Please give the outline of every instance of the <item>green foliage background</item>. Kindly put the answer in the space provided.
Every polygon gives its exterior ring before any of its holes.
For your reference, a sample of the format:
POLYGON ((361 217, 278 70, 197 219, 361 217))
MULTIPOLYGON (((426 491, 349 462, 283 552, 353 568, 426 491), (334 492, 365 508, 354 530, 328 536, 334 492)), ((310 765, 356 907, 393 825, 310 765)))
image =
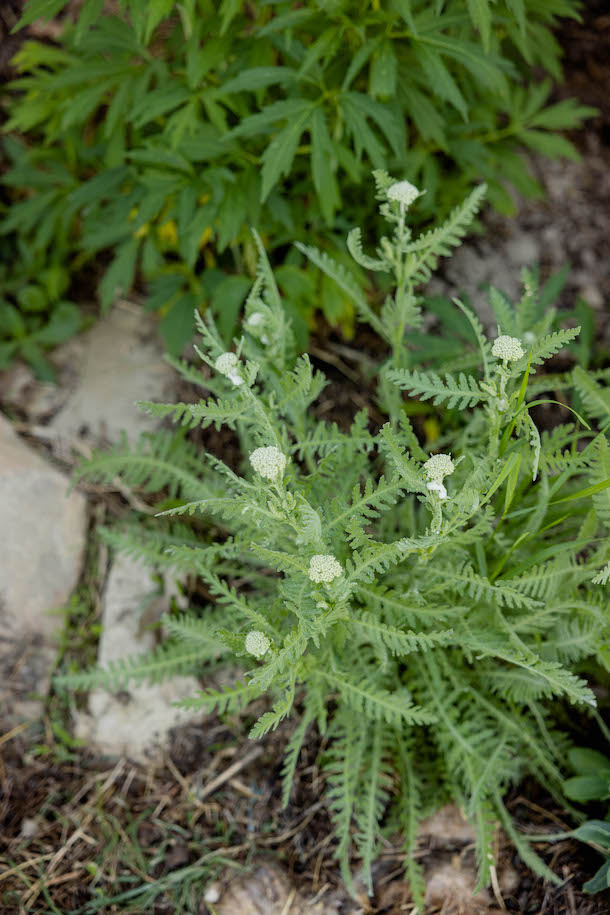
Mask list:
MULTIPOLYGON (((577 126, 590 111, 570 101, 548 105, 551 81, 531 77, 536 67, 556 81, 561 78, 560 49, 551 31, 559 17, 578 14, 573 0, 448 0, 390 0, 386 2, 238 2, 120 0, 118 17, 104 13, 102 0, 85 0, 76 25, 68 23, 58 45, 27 41, 15 59, 19 72, 3 149, 12 166, 3 178, 8 195, 0 230, 11 238, 26 284, 48 263, 74 272, 105 264, 97 291, 103 309, 139 280, 148 289, 148 307, 162 313, 161 330, 169 350, 177 354, 192 334, 192 310, 211 304, 225 339, 229 340, 256 264, 248 226, 257 226, 277 268, 276 276, 302 347, 316 309, 349 331, 353 313, 350 300, 288 248, 293 240, 313 242, 336 253, 348 227, 358 222, 372 239, 379 229, 373 200, 363 190, 362 181, 371 167, 386 168, 428 190, 418 215, 423 220, 447 213, 476 181, 486 180, 490 202, 506 212, 512 209, 510 185, 529 195, 541 192, 520 152, 528 148, 553 156, 576 156, 573 146, 556 131, 577 126)), ((31 0, 22 23, 57 14, 66 6, 65 0, 31 0)), ((0 358, 6 362, 18 348, 4 345, 0 358)), ((0 332, 19 335, 24 332, 13 324, 0 332)))

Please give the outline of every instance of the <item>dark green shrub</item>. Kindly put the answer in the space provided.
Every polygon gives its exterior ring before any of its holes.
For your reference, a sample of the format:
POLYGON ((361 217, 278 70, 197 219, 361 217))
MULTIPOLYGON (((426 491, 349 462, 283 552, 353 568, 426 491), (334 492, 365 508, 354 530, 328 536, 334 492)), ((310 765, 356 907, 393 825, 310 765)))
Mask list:
MULTIPOLYGON (((419 212, 423 220, 445 215, 478 180, 486 179, 490 201, 501 210, 511 210, 510 184, 529 195, 540 191, 520 153, 526 147, 552 155, 575 156, 574 147, 554 130, 577 126, 589 111, 569 101, 547 106, 551 83, 532 80, 533 66, 558 79, 560 50, 551 30, 558 16, 576 16, 577 4, 569 0, 510 0, 503 2, 396 0, 389 2, 238 2, 120 0, 121 17, 102 14, 102 0, 85 0, 78 23, 67 26, 59 46, 27 41, 15 60, 21 76, 11 86, 17 92, 6 130, 23 135, 5 148, 13 163, 6 179, 15 194, 0 231, 17 234, 44 262, 59 236, 69 241, 66 263, 71 267, 109 251, 113 258, 98 288, 103 308, 139 277, 148 285, 150 309, 161 308, 165 341, 174 353, 192 336, 192 309, 212 302, 226 338, 230 337, 256 261, 248 227, 256 224, 278 270, 277 276, 302 343, 316 306, 332 324, 351 321, 350 301, 330 283, 311 273, 294 250, 286 257, 286 246, 296 238, 334 249, 350 224, 365 224, 372 238, 379 228, 373 198, 362 191, 361 181, 371 167, 388 168, 428 190, 419 212)), ((66 0, 30 1, 23 22, 61 11, 66 0)))
POLYGON ((45 262, 40 256, 30 259, 28 250, 17 251, 8 239, 0 239, 0 371, 8 366, 18 356, 30 364, 39 378, 48 381, 55 380, 54 368, 46 357, 45 352, 70 338, 84 326, 85 320, 81 308, 68 298, 69 276, 65 268, 59 262, 45 262))

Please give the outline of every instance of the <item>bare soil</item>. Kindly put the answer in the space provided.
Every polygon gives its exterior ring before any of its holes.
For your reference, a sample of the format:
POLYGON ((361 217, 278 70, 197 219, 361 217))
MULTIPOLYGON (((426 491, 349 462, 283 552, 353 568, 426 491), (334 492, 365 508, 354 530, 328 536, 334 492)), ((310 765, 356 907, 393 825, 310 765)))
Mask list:
MULTIPOLYGON (((175 732, 166 760, 148 768, 123 761, 96 759, 83 752, 62 763, 37 756, 23 734, 5 742, 0 759, 0 911, 5 915, 93 912, 116 913, 127 911, 126 903, 110 901, 121 892, 179 875, 197 863, 214 857, 223 859, 210 872, 223 887, 239 866, 246 866, 254 860, 280 866, 300 894, 312 903, 325 901, 337 914, 414 912, 408 889, 402 878, 400 842, 387 842, 376 868, 376 895, 370 900, 362 891, 355 900, 346 893, 332 855, 334 841, 326 806, 320 801, 322 784, 316 761, 321 745, 314 735, 306 748, 288 809, 280 810, 279 783, 283 746, 292 728, 288 724, 262 742, 262 754, 256 758, 237 721, 231 725, 209 718, 203 727, 190 725, 175 732), (246 762, 237 775, 206 796, 206 785, 237 759, 246 762), (100 910, 91 907, 100 896, 107 900, 100 910)), ((571 840, 536 848, 565 883, 557 889, 534 877, 500 835, 500 874, 509 869, 511 890, 502 894, 506 912, 601 915, 610 911, 610 891, 590 898, 579 889, 600 863, 592 849, 571 840)), ((535 783, 525 783, 507 802, 520 829, 529 832, 557 832, 566 826, 565 814, 535 783)), ((433 876, 444 864, 472 858, 471 842, 459 837, 427 836, 418 853, 426 872, 433 876)), ((426 908, 427 915, 439 912, 501 912, 497 902, 456 906, 450 900, 426 908)), ((160 892, 153 905, 128 910, 146 915, 182 915, 167 893, 160 892)), ((189 911, 201 915, 209 911, 201 887, 193 893, 189 911)))

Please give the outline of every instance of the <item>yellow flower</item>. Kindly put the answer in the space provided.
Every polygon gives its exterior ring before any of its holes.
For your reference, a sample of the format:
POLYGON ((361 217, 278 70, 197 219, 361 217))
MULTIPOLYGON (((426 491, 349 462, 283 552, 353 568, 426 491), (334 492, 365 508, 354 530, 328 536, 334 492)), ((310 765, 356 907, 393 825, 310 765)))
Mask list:
POLYGON ((174 246, 177 245, 178 238, 177 227, 176 223, 174 219, 171 219, 158 226, 157 230, 157 234, 160 241, 170 246, 174 246))
MULTIPOLYGON (((145 237, 149 234, 150 226, 150 222, 146 222, 138 228, 134 233, 134 237, 137 239, 141 239, 145 237)), ((131 222, 135 221, 138 215, 139 211, 139 207, 133 206, 129 213, 129 221, 131 222)))

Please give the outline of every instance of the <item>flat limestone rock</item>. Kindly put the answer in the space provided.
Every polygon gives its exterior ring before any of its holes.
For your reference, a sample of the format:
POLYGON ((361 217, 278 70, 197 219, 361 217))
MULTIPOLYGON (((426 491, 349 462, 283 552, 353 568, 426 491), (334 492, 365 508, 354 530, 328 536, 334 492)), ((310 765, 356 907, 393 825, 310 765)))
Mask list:
MULTIPOLYGON (((100 753, 113 756, 126 756, 137 761, 148 761, 168 744, 170 729, 199 717, 197 713, 175 707, 172 702, 192 696, 201 689, 196 678, 188 676, 173 677, 159 684, 130 684, 118 693, 96 688, 89 696, 89 714, 78 714, 76 721, 76 736, 86 740, 100 753)), ((98 663, 104 667, 123 658, 147 653, 155 647, 154 631, 149 626, 151 608, 155 603, 150 571, 144 564, 119 553, 114 560, 106 584, 103 597, 102 633, 98 655, 98 663)))
POLYGON ((474 843, 476 836, 475 830, 465 817, 456 804, 447 804, 423 821, 420 826, 419 833, 421 839, 439 845, 448 845, 456 843, 474 843))
POLYGON ((346 909, 340 907, 339 901, 324 898, 317 900, 307 898, 293 886, 288 874, 273 862, 260 859, 254 863, 254 868, 246 874, 231 878, 224 889, 220 884, 214 884, 208 888, 204 896, 204 900, 214 905, 213 911, 219 915, 288 915, 337 915, 346 909))
POLYGON ((483 915, 499 911, 498 895, 507 898, 512 895, 518 882, 518 876, 510 864, 510 856, 498 854, 496 893, 491 887, 475 892, 477 881, 477 870, 474 852, 476 831, 456 804, 447 804, 421 823, 419 831, 419 844, 428 850, 421 856, 426 886, 426 904, 434 910, 441 910, 449 915, 483 915))
POLYGON ((467 293, 476 312, 487 330, 492 336, 496 335, 496 320, 489 302, 488 286, 493 286, 505 293, 513 301, 518 301, 522 293, 521 270, 525 267, 530 267, 539 262, 541 253, 540 244, 533 234, 513 228, 511 237, 502 239, 501 245, 493 238, 470 238, 457 249, 443 264, 444 279, 435 276, 427 286, 427 294, 451 296, 461 294, 462 289, 467 293))
POLYGON ((158 424, 135 405, 135 401, 171 399, 175 373, 163 359, 163 351, 156 335, 155 325, 149 315, 133 306, 127 307, 118 303, 111 312, 80 338, 72 342, 73 375, 69 395, 50 423, 50 428, 66 439, 89 438, 97 442, 102 439, 114 442, 119 440, 121 432, 125 430, 133 442, 141 432, 150 430, 158 424))
POLYGON ((66 493, 70 481, 19 439, 8 421, 0 414, 0 673, 0 718, 28 719, 39 717, 42 707, 40 700, 33 698, 33 694, 43 695, 48 691, 50 673, 56 657, 56 633, 62 628, 62 618, 53 612, 66 604, 78 581, 85 546, 87 521, 86 500, 79 492, 66 493))
POLYGON ((476 876, 476 870, 473 864, 464 864, 456 854, 450 862, 434 864, 426 873, 426 905, 433 907, 439 907, 449 915, 486 915, 487 912, 498 911, 487 889, 475 894, 476 876))

